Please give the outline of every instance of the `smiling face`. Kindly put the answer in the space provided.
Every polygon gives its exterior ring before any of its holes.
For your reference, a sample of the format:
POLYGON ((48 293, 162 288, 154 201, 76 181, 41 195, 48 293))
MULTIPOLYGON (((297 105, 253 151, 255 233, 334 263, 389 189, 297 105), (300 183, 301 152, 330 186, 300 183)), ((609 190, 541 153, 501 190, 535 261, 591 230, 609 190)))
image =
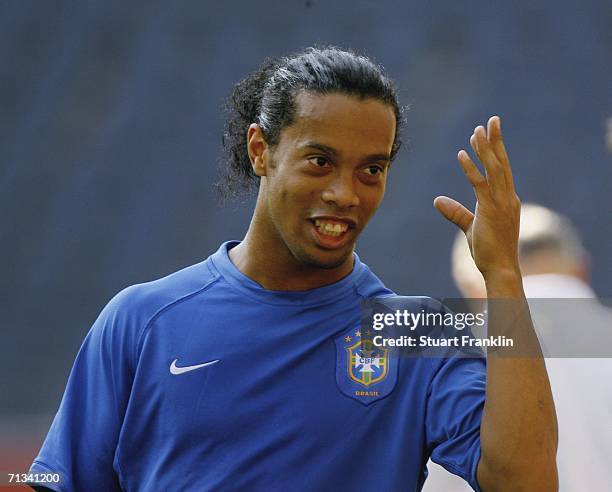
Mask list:
POLYGON ((263 232, 269 236, 266 241, 279 259, 288 258, 295 260, 300 266, 328 269, 343 267, 352 268, 352 252, 357 238, 378 207, 384 195, 396 125, 393 108, 376 99, 360 99, 353 96, 337 93, 321 95, 309 92, 301 92, 296 97, 296 114, 293 123, 281 131, 278 144, 272 147, 266 144, 258 126, 252 125, 248 133, 249 151, 255 172, 262 177, 256 213, 263 232))

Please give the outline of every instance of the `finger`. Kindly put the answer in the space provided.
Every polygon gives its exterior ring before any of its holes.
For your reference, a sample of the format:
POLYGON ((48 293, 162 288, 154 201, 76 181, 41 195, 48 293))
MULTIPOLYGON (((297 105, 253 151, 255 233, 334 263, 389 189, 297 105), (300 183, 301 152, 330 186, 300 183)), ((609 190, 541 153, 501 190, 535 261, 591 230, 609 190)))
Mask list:
POLYGON ((460 203, 453 199, 445 196, 439 196, 435 198, 433 203, 435 208, 448 220, 456 225, 466 234, 474 219, 474 214, 460 203))
POLYGON ((480 161, 483 165, 486 171, 487 182, 491 191, 491 196, 496 197, 505 189, 505 179, 502 168, 495 155, 488 141, 484 127, 477 126, 471 138, 470 142, 480 161))
POLYGON ((477 199, 481 200, 485 200, 489 197, 488 191, 487 180, 481 173, 476 164, 472 160, 467 152, 463 149, 458 152, 457 158, 467 178, 473 187, 477 199))
POLYGON ((508 189, 514 191, 514 186, 512 172, 509 160, 503 139, 501 128, 501 120, 499 116, 494 116, 489 119, 487 127, 488 128, 487 133, 488 139, 493 150, 503 169, 506 185, 508 189))

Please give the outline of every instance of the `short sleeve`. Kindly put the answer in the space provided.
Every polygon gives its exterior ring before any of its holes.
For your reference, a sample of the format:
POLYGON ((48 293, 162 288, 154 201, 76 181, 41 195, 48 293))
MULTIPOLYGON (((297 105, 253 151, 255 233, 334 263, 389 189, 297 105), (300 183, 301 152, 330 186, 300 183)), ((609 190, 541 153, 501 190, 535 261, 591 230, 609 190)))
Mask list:
POLYGON ((465 479, 475 491, 480 491, 476 478, 477 467, 480 457, 480 429, 485 398, 486 365, 484 357, 452 357, 444 359, 431 382, 428 396, 426 426, 427 445, 431 452, 431 459, 452 473, 465 479))
POLYGON ((129 311, 130 288, 116 295, 103 310, 84 340, 72 368, 60 406, 40 451, 30 469, 30 474, 57 473, 61 476, 58 485, 46 483, 42 485, 62 492, 92 490, 109 491, 120 490, 118 464, 116 460, 116 448, 133 378, 133 359, 135 343, 134 320, 129 311))

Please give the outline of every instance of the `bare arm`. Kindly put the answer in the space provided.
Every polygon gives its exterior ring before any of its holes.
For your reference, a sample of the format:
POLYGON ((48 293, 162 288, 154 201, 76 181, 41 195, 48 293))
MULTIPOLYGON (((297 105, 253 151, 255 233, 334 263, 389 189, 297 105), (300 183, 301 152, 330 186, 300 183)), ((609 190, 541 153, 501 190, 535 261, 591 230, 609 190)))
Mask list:
POLYGON ((509 161, 503 142, 499 117, 491 117, 487 129, 479 125, 475 130, 469 142, 487 172, 484 177, 465 150, 459 152, 458 159, 476 194, 477 202, 474 214, 455 200, 445 197, 438 197, 433 204, 441 213, 465 232, 474 260, 485 280, 489 305, 489 334, 511 333, 515 347, 504 347, 487 357, 486 399, 481 427, 481 457, 477 472, 478 482, 484 492, 505 491, 554 491, 558 489, 556 468, 557 426, 553 400, 545 366, 533 328, 524 295, 518 261, 517 249, 520 213, 520 202, 515 192, 509 161))

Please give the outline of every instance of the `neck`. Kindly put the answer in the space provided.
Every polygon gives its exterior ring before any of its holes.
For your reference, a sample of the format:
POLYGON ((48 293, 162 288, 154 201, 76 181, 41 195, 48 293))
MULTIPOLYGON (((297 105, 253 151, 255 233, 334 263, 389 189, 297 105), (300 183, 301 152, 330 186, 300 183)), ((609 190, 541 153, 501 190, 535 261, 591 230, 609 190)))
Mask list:
POLYGON ((292 291, 305 291, 337 282, 352 272, 354 260, 352 255, 339 267, 327 269, 305 265, 298 261, 273 229, 273 225, 263 218, 263 214, 257 212, 257 207, 244 240, 238 245, 229 251, 230 260, 242 273, 256 282, 267 290, 292 291))

